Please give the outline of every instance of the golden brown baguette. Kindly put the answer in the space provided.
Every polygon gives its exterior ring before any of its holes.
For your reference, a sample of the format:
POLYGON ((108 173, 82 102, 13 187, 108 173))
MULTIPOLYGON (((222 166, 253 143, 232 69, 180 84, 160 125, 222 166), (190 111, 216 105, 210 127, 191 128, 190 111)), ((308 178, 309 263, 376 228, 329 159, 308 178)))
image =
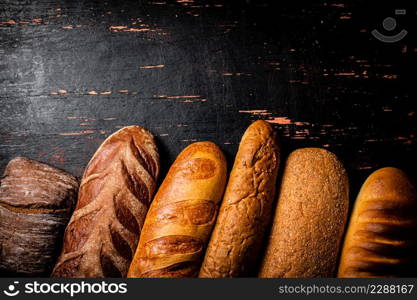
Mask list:
POLYGON ((138 241, 141 228, 154 192, 159 171, 159 157, 153 136, 144 128, 137 126, 129 126, 118 131, 107 138, 98 149, 90 161, 84 173, 81 184, 76 209, 65 231, 63 248, 52 275, 54 277, 125 277, 138 241))
POLYGON ((406 176, 401 170, 394 168, 382 168, 371 174, 363 185, 357 198, 344 243, 338 274, 338 277, 407 277, 416 275, 415 265, 413 265, 416 253, 417 231, 417 200, 416 191, 406 176))
POLYGON ((230 176, 213 233, 210 240, 200 272, 198 277, 235 277, 252 275, 255 265, 258 260, 259 252, 264 236, 264 232, 270 221, 272 204, 274 199, 277 173, 279 164, 280 154, 275 134, 272 128, 267 122, 259 120, 249 126, 242 138, 230 176))
POLYGON ((220 149, 214 144, 210 142, 199 142, 191 145, 182 151, 170 169, 158 191, 148 212, 135 255, 128 272, 128 277, 154 277, 158 278, 193 277, 197 276, 203 254, 216 217, 218 203, 223 194, 226 178, 226 161, 220 149))
POLYGON ((264 259, 258 276, 267 278, 288 277, 333 277, 335 273, 339 248, 345 225, 348 211, 349 187, 346 171, 335 155, 323 149, 315 148, 307 148, 294 151, 289 156, 285 166, 273 225, 264 259))

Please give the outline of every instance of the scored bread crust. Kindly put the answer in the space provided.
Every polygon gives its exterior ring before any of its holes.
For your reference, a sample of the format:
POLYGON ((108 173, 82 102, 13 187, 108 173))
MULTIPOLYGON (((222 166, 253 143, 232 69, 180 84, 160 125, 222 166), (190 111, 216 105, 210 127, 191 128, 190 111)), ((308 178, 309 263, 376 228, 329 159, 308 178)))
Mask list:
POLYGON ((223 194, 226 178, 226 161, 220 149, 214 144, 210 142, 199 142, 190 145, 181 152, 173 164, 155 196, 150 208, 142 231, 137 249, 128 273, 128 277, 151 277, 162 278, 197 277, 203 254, 217 214, 217 206, 223 194))
POLYGON ((277 173, 280 159, 280 154, 275 134, 272 127, 265 121, 259 120, 250 125, 242 137, 220 209, 216 224, 211 237, 200 272, 198 277, 229 277, 250 276, 257 261, 265 230, 270 221, 272 204, 274 199, 277 173))
POLYGON ((136 248, 141 229, 156 186, 156 182, 159 172, 159 156, 153 135, 143 128, 138 126, 130 126, 121 129, 110 136, 103 142, 90 161, 84 173, 80 187, 77 205, 73 215, 65 231, 63 249, 52 274, 53 277, 125 277, 134 252, 136 248))
POLYGON ((415 268, 417 233, 417 200, 416 191, 405 174, 399 169, 389 167, 377 170, 369 176, 363 185, 356 200, 344 244, 337 277, 415 277, 417 273, 415 268))
POLYGON ((261 265, 259 276, 268 278, 289 277, 333 277, 336 267, 339 248, 345 225, 348 211, 349 188, 348 179, 345 169, 334 154, 323 149, 315 148, 304 148, 292 152, 287 159, 284 170, 272 229, 269 238, 267 249, 261 265))

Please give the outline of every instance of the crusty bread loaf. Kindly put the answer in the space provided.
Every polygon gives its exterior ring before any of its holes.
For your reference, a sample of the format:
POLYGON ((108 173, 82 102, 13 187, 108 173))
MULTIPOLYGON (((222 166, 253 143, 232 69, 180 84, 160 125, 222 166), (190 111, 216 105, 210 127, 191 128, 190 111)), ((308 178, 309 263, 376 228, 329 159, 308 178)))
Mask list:
POLYGON ((202 266, 198 277, 246 277, 252 275, 257 261, 265 230, 270 221, 272 204, 274 199, 277 173, 279 164, 280 155, 275 133, 269 123, 259 120, 249 126, 242 138, 229 179, 224 197, 219 211, 219 215, 208 246, 202 266))
POLYGON ((340 244, 344 229, 348 212, 349 186, 346 171, 335 155, 323 149, 313 148, 307 148, 294 151, 289 155, 284 170, 277 206, 265 256, 263 260, 259 275, 261 277, 330 277, 334 276, 340 244))
POLYGON ((220 149, 214 144, 210 142, 198 142, 189 146, 181 152, 167 174, 154 199, 147 215, 137 250, 129 270, 128 277, 155 277, 159 278, 192 277, 197 276, 203 255, 216 218, 218 204, 223 194, 226 178, 226 161, 220 149))
POLYGON ((18 157, 11 160, 6 167, 0 188, 0 273, 4 276, 49 276, 60 250, 64 230, 69 220, 75 205, 78 187, 78 183, 75 177, 63 171, 39 162, 22 157, 18 157))
POLYGON ((383 168, 372 173, 364 183, 356 200, 345 239, 338 273, 338 277, 403 277, 416 276, 417 272, 415 268, 417 233, 417 200, 416 191, 406 176, 401 170, 394 168, 383 168))
POLYGON ((154 192, 159 171, 159 157, 153 137, 147 130, 138 126, 129 126, 116 132, 106 139, 96 152, 85 170, 81 184, 76 209, 65 232, 64 243, 61 255, 56 265, 52 276, 57 277, 125 277, 137 244, 141 228, 154 192))

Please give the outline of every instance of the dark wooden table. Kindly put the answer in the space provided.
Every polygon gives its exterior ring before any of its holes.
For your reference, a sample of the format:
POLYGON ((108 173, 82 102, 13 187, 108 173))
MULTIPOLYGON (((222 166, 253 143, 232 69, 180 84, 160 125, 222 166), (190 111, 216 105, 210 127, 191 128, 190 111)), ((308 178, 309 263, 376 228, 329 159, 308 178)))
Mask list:
POLYGON ((273 123, 279 133, 284 153, 300 147, 323 147, 337 153, 350 173, 353 198, 360 184, 376 167, 399 166, 415 179, 417 167, 416 106, 416 10, 411 1, 382 4, 378 1, 228 1, 224 0, 128 1, 0 0, 0 172, 11 157, 20 155, 52 164, 79 176, 99 144, 110 134, 123 126, 135 124, 146 127, 157 136, 165 172, 182 148, 195 141, 208 140, 216 142, 225 152, 231 165, 242 133, 253 120, 264 119, 273 123), (385 34, 394 34, 403 29, 409 30, 407 36, 397 43, 384 43, 371 36, 374 28, 385 34), (390 33, 382 27, 382 21, 389 15, 397 20, 397 28, 390 33), (406 9, 406 15, 395 15, 395 9, 406 9))

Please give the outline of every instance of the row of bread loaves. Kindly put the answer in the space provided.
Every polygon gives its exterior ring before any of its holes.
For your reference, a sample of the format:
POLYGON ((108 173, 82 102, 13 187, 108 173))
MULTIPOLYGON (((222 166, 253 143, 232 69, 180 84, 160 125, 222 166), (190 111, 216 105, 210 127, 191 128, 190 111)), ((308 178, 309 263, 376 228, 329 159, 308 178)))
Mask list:
POLYGON ((324 277, 371 277, 416 276, 417 202, 416 191, 404 173, 394 168, 384 168, 373 173, 365 182, 357 198, 348 227, 349 183, 345 169, 335 155, 323 149, 315 148, 298 149, 290 154, 280 170, 281 153, 275 132, 267 122, 255 121, 244 133, 228 179, 225 157, 219 148, 211 142, 200 142, 190 145, 180 153, 154 196, 159 172, 159 155, 153 136, 144 128, 137 126, 125 127, 107 138, 96 152, 87 166, 79 187, 75 178, 58 169, 23 158, 15 158, 7 165, 0 189, 0 269, 5 275, 46 276, 51 272, 54 277, 144 277, 169 278, 194 277, 324 277), (79 198, 75 204, 77 189, 79 198))

